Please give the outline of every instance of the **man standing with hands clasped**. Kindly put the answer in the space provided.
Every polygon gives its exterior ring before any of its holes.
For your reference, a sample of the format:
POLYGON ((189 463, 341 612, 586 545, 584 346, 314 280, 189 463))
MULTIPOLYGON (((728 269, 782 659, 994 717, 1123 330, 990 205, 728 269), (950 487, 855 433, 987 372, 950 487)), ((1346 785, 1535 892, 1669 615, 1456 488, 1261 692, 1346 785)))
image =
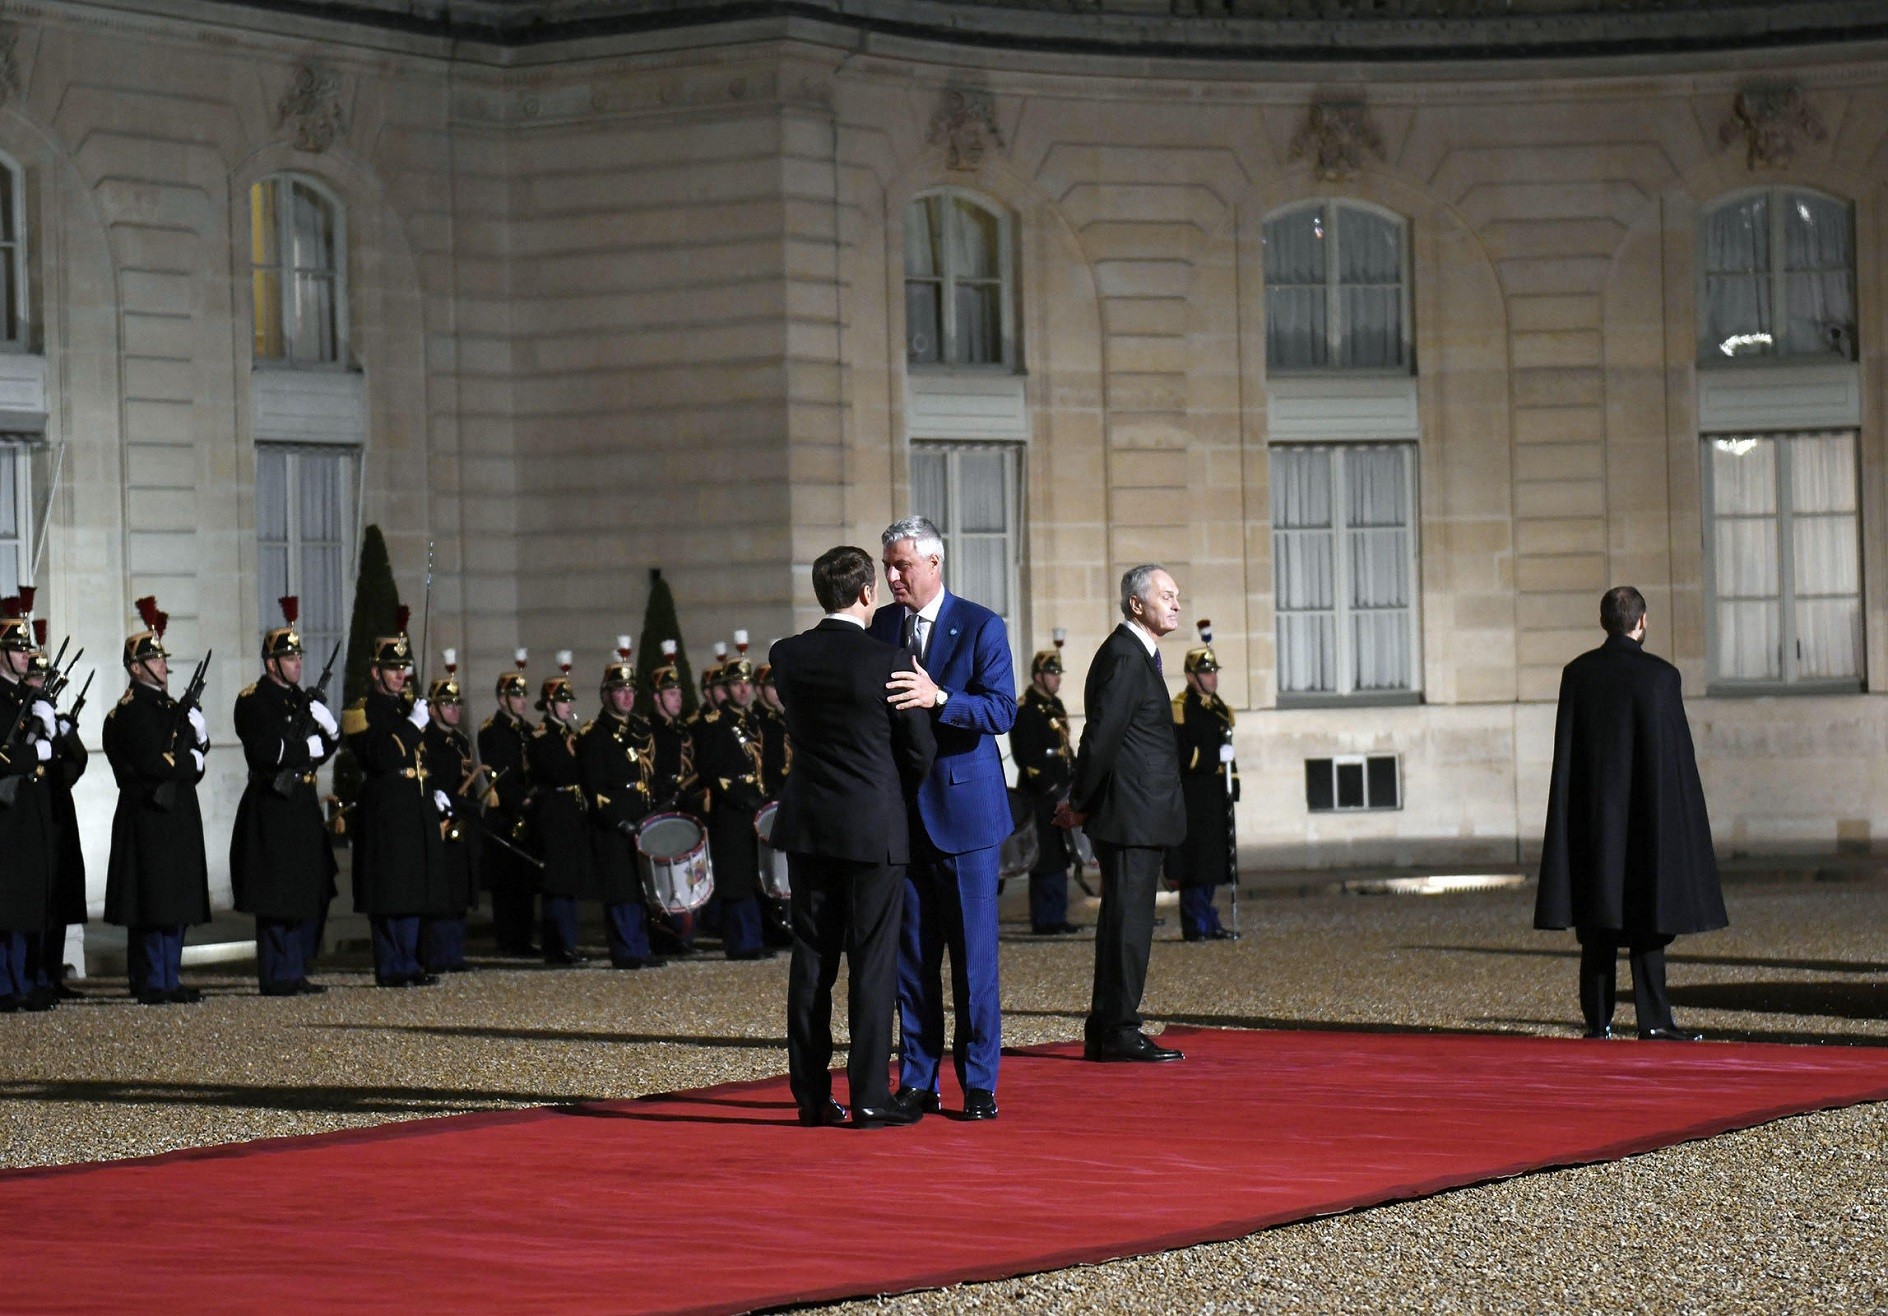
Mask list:
POLYGON ((892 524, 881 534, 886 581, 896 602, 877 610, 869 632, 908 651, 916 670, 896 673, 888 686, 893 707, 928 711, 938 752, 917 793, 899 964, 899 994, 903 1043, 898 1104, 921 1113, 940 1110, 938 1072, 944 1037, 942 962, 947 949, 952 965, 954 1032, 952 1055, 967 1119, 993 1119, 1001 1039, 997 899, 1000 846, 1011 830, 1006 782, 994 737, 1010 731, 1017 709, 1009 642, 1003 622, 993 611, 943 589, 943 540, 933 522, 916 515, 892 524))
POLYGON ((1170 703, 1157 642, 1179 624, 1179 587, 1163 568, 1149 563, 1131 569, 1122 577, 1120 607, 1124 620, 1101 645, 1088 671, 1085 689, 1086 718, 1068 801, 1057 811, 1058 826, 1084 826, 1100 865, 1102 886, 1091 1009, 1085 1027, 1085 1059, 1099 1061, 1178 1061, 1183 1053, 1159 1045, 1144 1034, 1139 1010, 1150 952, 1157 882, 1166 849, 1186 840, 1187 824, 1170 703))
POLYGON ((789 854, 793 945, 788 1000, 790 1079, 802 1125, 840 1125, 848 1114, 830 1095, 831 995, 842 950, 849 964, 849 1091, 856 1128, 913 1124, 924 1112, 892 1106, 887 1089, 904 871, 912 846, 905 802, 931 765, 935 747, 929 715, 921 709, 893 710, 883 696, 887 682, 911 664, 907 653, 864 632, 876 598, 875 564, 863 549, 842 545, 823 554, 812 567, 813 585, 825 617, 814 629, 775 643, 769 657, 795 751, 795 770, 785 778, 771 843, 789 854))

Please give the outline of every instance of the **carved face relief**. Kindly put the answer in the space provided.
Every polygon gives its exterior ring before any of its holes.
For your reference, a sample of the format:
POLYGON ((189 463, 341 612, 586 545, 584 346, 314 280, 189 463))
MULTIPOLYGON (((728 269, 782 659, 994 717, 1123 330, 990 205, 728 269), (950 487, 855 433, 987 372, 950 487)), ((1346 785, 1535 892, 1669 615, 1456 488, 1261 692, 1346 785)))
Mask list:
POLYGON ((975 171, 980 167, 986 150, 993 146, 1000 149, 1003 144, 997 123, 994 97, 988 91, 966 88, 947 88, 933 120, 928 137, 930 145, 945 148, 947 167, 959 171, 975 171))
POLYGON ((1731 115, 1720 125, 1720 144, 1728 146, 1741 137, 1745 142, 1747 169, 1784 168, 1791 164, 1800 139, 1819 143, 1828 136, 1819 116, 1804 98, 1801 89, 1793 86, 1748 87, 1734 98, 1731 115))
POLYGON ((346 129, 346 114, 340 100, 341 80, 338 73, 305 65, 297 69, 293 83, 279 104, 279 125, 293 125, 297 150, 312 153, 324 152, 346 129))
POLYGON ((1309 158, 1318 179, 1329 182, 1342 181, 1354 176, 1364 165, 1366 156, 1384 159, 1384 145, 1364 103, 1360 101, 1314 101, 1308 106, 1306 119, 1290 145, 1288 159, 1294 162, 1309 158))

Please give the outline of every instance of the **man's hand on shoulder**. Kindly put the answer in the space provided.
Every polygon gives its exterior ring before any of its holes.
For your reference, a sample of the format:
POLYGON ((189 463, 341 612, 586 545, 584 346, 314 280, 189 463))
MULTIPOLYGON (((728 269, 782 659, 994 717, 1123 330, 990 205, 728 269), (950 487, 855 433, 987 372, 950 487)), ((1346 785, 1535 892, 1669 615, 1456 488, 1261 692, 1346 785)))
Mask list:
POLYGON ((913 659, 914 671, 895 671, 886 687, 891 692, 886 701, 900 711, 915 708, 928 709, 941 706, 946 696, 918 663, 913 659))

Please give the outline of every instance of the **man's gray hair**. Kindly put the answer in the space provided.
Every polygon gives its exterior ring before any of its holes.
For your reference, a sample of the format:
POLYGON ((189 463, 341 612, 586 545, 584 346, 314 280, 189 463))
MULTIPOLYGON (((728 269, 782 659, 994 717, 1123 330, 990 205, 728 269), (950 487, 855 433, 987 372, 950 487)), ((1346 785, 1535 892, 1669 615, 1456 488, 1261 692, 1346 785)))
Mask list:
POLYGON ((1126 571, 1121 579, 1120 596, 1120 609, 1124 618, 1133 619, 1131 603, 1135 598, 1147 599, 1154 574, 1165 569, 1159 564, 1148 563, 1135 566, 1126 571))
POLYGON ((894 522, 886 528, 881 537, 882 546, 888 548, 903 540, 911 540, 920 556, 936 556, 941 563, 944 557, 944 546, 940 531, 930 519, 921 515, 912 515, 894 522))

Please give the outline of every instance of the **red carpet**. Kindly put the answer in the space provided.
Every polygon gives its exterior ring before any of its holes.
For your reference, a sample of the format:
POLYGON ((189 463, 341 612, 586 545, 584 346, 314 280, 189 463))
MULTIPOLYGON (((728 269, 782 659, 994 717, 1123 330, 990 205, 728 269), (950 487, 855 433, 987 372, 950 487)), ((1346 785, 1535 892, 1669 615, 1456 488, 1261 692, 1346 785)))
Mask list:
POLYGON ((1273 1225, 1552 1166, 1604 1160, 1806 1111, 1888 1098, 1888 1051, 1709 1043, 1692 1046, 1456 1035, 1173 1030, 1190 1057, 1173 1067, 1082 1064, 1071 1046, 1032 1048, 1005 1059, 1001 1119, 977 1126, 934 1116, 915 1129, 863 1132, 797 1128, 783 1079, 596 1105, 428 1119, 362 1131, 225 1146, 140 1160, 0 1173, 0 1225, 8 1306, 14 1311, 367 1312, 719 1312, 985 1279, 1243 1235, 1273 1225))

